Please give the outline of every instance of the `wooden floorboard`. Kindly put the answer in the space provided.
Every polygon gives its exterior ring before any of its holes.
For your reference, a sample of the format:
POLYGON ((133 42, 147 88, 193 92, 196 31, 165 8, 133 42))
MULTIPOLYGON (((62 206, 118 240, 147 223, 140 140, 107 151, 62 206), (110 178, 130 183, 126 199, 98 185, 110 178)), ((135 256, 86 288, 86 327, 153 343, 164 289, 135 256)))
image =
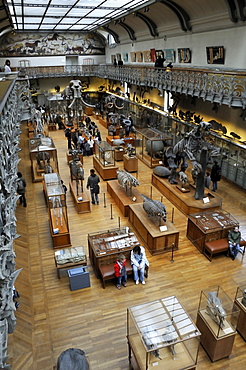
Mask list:
MULTIPOLYGON (((130 277, 127 288, 118 291, 113 283, 107 283, 106 289, 102 289, 101 283, 96 277, 89 262, 91 287, 82 290, 70 291, 68 278, 58 279, 54 261, 54 251, 49 229, 48 216, 41 183, 32 183, 30 162, 28 150, 27 128, 23 124, 21 138, 21 147, 19 168, 27 180, 27 209, 17 205, 16 214, 18 220, 17 231, 21 236, 15 241, 16 267, 23 269, 16 282, 16 288, 21 294, 19 308, 16 312, 17 322, 15 333, 9 336, 9 360, 14 370, 52 370, 61 351, 73 347, 83 349, 89 357, 92 370, 129 370, 126 336, 126 317, 127 307, 143 303, 175 294, 195 321, 201 290, 220 285, 233 300, 237 287, 245 283, 245 270, 246 258, 239 257, 234 261, 224 256, 216 256, 211 263, 198 251, 186 237, 187 217, 178 210, 156 189, 150 185, 152 170, 140 161, 138 165, 139 169, 137 176, 140 182, 139 191, 158 200, 162 197, 167 209, 169 221, 174 208, 174 225, 180 231, 179 250, 174 252, 174 263, 170 261, 171 253, 152 256, 147 252, 150 263, 150 273, 145 286, 136 286, 130 277)), ((87 244, 87 234, 94 232, 126 225, 130 226, 127 218, 123 217, 112 198, 107 194, 106 183, 101 179, 100 205, 92 205, 92 213, 77 214, 71 195, 68 190, 67 197, 69 227, 73 246, 83 245, 88 255, 87 244), (107 207, 104 207, 104 193, 107 207)), ((237 187, 222 180, 218 186, 218 193, 223 199, 223 207, 239 220, 242 234, 246 239, 246 209, 245 192, 237 187)), ((199 352, 197 370, 218 369, 242 369, 246 367, 246 345, 243 339, 237 334, 231 357, 212 364, 202 347, 199 352)), ((63 131, 50 132, 58 151, 60 174, 68 188, 70 179, 66 156, 67 144, 63 131)), ((84 157, 85 178, 92 167, 92 157, 84 157)), ((105 128, 100 126, 104 139, 107 133, 105 128)), ((118 167, 123 169, 123 162, 117 162, 118 167)))

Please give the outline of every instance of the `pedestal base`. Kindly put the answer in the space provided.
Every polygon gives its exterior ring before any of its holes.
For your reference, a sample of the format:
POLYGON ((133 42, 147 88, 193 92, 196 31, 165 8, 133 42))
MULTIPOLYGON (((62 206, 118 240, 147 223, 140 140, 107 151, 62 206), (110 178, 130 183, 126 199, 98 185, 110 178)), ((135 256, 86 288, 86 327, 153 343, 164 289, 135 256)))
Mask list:
POLYGON ((173 247, 173 251, 178 249, 179 232, 176 228, 168 219, 165 223, 167 230, 165 231, 160 231, 159 220, 155 217, 149 217, 147 213, 144 210, 142 204, 134 204, 129 206, 129 220, 134 227, 137 231, 140 236, 145 242, 149 250, 152 255, 170 252, 173 247))
POLYGON ((76 209, 78 214, 82 213, 91 212, 90 203, 90 198, 87 193, 88 192, 83 191, 82 193, 81 189, 80 184, 79 182, 78 195, 77 194, 76 181, 73 181, 69 183, 70 190, 76 209), (79 200, 79 198, 82 198, 82 200, 79 200))
POLYGON ((136 188, 132 188, 131 191, 131 195, 129 190, 128 193, 130 194, 127 194, 124 188, 120 186, 118 180, 107 181, 107 190, 110 195, 114 200, 116 204, 122 213, 124 217, 128 217, 129 215, 129 204, 142 203, 143 199, 139 192, 136 188))
MULTIPOLYGON (((180 193, 182 192, 174 185, 170 184, 167 179, 161 178, 152 173, 152 184, 170 201, 181 211, 187 215, 201 212, 205 211, 221 209, 222 205, 222 199, 215 194, 205 193, 204 196, 209 198, 209 203, 204 203, 202 199, 197 201, 194 197, 195 193, 195 189, 190 185, 189 192, 180 193)), ((188 184, 186 187, 188 188, 188 184)))
POLYGON ((138 170, 138 160, 135 156, 131 157, 130 157, 126 154, 124 154, 123 157, 124 165, 124 169, 129 172, 137 172, 138 170))
POLYGON ((108 180, 117 178, 117 173, 115 172, 119 169, 118 168, 117 166, 110 166, 106 167, 102 165, 100 161, 94 155, 93 160, 93 165, 97 172, 99 173, 103 180, 108 180))

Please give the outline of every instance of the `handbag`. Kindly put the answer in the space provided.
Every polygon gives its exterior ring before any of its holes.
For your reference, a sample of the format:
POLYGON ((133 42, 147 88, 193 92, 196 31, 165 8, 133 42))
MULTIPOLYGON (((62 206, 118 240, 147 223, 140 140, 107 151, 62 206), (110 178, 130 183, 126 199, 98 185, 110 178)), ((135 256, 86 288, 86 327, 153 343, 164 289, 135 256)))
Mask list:
POLYGON ((100 190, 100 188, 98 184, 96 185, 94 185, 94 192, 95 194, 99 194, 100 190))

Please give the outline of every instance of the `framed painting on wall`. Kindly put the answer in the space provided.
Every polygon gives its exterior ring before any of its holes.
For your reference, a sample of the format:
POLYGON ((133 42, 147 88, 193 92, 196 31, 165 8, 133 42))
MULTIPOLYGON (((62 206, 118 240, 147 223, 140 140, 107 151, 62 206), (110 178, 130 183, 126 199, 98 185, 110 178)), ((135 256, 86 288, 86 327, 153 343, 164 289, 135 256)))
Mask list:
POLYGON ((143 57, 142 52, 138 51, 137 53, 136 51, 136 61, 141 63, 142 61, 143 63, 143 57))
POLYGON ((191 50, 188 48, 179 48, 178 51, 178 62, 181 63, 191 63, 191 50))
POLYGON ((223 46, 217 46, 213 47, 206 47, 207 61, 208 64, 224 64, 225 60, 224 55, 225 57, 225 51, 223 46))
POLYGON ((164 57, 166 60, 166 62, 171 63, 169 62, 174 63, 175 61, 175 50, 173 49, 164 49, 164 57))
POLYGON ((136 62, 136 53, 134 52, 130 52, 131 58, 131 62, 136 62))
POLYGON ((155 58, 158 59, 156 58, 161 57, 163 60, 164 56, 164 51, 162 50, 155 50, 155 58))
POLYGON ((116 53, 116 57, 117 61, 120 61, 121 59, 121 54, 120 53, 116 53))
POLYGON ((150 49, 151 57, 151 61, 154 62, 156 61, 156 58, 155 49, 150 49))
POLYGON ((143 54, 144 62, 152 62, 150 50, 146 51, 143 51, 143 54))
POLYGON ((123 55, 123 60, 124 62, 128 62, 128 53, 124 52, 123 55))

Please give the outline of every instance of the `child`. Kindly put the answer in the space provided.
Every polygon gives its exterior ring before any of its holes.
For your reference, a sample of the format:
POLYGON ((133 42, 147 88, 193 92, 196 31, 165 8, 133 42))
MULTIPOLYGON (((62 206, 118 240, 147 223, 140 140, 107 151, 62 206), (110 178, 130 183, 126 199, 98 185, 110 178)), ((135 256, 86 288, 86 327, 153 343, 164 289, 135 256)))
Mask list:
POLYGON ((118 257, 114 266, 115 275, 117 279, 117 289, 121 290, 121 282, 124 287, 126 287, 127 286, 126 281, 127 283, 126 265, 126 259, 124 255, 122 254, 121 253, 118 257))
POLYGON ((209 189, 211 181, 210 173, 208 172, 206 172, 205 183, 205 187, 209 189))

